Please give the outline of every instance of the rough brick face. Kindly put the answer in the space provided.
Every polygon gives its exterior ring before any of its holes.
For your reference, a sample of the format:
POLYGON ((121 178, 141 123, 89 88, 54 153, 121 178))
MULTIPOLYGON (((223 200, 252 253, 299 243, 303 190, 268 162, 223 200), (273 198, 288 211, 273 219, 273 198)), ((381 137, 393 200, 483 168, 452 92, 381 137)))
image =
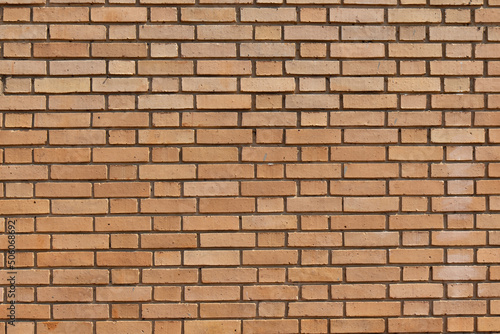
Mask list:
POLYGON ((0 298, 6 306, 13 298, 8 295, 9 221, 16 221, 16 328, 8 324, 8 310, 2 308, 0 333, 46 334, 53 333, 235 334, 324 333, 500 333, 500 147, 500 0, 57 0, 0 0, 0 205, 2 264, 0 298))

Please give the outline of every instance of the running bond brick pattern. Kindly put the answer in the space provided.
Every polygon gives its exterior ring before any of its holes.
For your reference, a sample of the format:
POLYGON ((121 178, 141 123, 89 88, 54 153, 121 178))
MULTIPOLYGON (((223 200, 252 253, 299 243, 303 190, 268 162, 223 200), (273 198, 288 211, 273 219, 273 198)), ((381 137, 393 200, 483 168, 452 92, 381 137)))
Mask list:
MULTIPOLYGON (((500 0, 0 0, 0 152, 0 213, 2 220, 0 248, 8 250, 6 219, 16 219, 16 326, 2 326, 0 333, 155 334, 398 333, 500 333, 500 0)), ((7 325, 7 255, 2 251, 0 320, 7 325)))

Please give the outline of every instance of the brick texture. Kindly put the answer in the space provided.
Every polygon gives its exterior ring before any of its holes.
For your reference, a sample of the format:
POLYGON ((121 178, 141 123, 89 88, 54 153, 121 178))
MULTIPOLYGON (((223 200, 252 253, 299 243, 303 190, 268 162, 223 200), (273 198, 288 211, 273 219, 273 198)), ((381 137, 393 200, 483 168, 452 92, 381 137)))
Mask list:
POLYGON ((140 333, 144 334, 411 333, 499 333, 500 329, 500 25, 500 0, 0 0, 0 246, 2 250, 0 334, 75 333, 79 334, 140 333), (9 220, 16 220, 16 327, 8 325, 8 275, 9 220))

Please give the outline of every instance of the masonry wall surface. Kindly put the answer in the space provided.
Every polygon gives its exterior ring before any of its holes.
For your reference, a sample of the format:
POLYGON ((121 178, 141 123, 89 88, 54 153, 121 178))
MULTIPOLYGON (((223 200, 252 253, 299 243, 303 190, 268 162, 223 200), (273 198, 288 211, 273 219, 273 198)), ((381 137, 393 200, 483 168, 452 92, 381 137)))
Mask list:
POLYGON ((0 207, 1 287, 0 333, 150 334, 255 333, 500 333, 500 0, 0 0, 0 207), (15 301, 16 326, 8 325, 11 301, 15 301), (11 277, 15 276, 15 297, 9 294, 11 277), (16 254, 7 252, 13 243, 16 254))

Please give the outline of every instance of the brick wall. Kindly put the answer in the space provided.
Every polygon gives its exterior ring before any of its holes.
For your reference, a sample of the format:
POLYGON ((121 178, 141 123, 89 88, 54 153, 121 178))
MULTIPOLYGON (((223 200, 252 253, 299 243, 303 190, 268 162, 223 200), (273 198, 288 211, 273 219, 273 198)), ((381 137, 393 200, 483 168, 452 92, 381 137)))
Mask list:
POLYGON ((500 73, 500 0, 153 0, 0 0, 0 126, 0 213, 2 220, 0 243, 3 250, 15 244, 15 266, 9 268, 9 252, 1 253, 2 333, 154 334, 251 333, 459 333, 500 332, 500 73), (15 300, 17 325, 9 326, 9 301, 15 300), (15 270, 16 297, 9 297, 11 270, 15 270))

